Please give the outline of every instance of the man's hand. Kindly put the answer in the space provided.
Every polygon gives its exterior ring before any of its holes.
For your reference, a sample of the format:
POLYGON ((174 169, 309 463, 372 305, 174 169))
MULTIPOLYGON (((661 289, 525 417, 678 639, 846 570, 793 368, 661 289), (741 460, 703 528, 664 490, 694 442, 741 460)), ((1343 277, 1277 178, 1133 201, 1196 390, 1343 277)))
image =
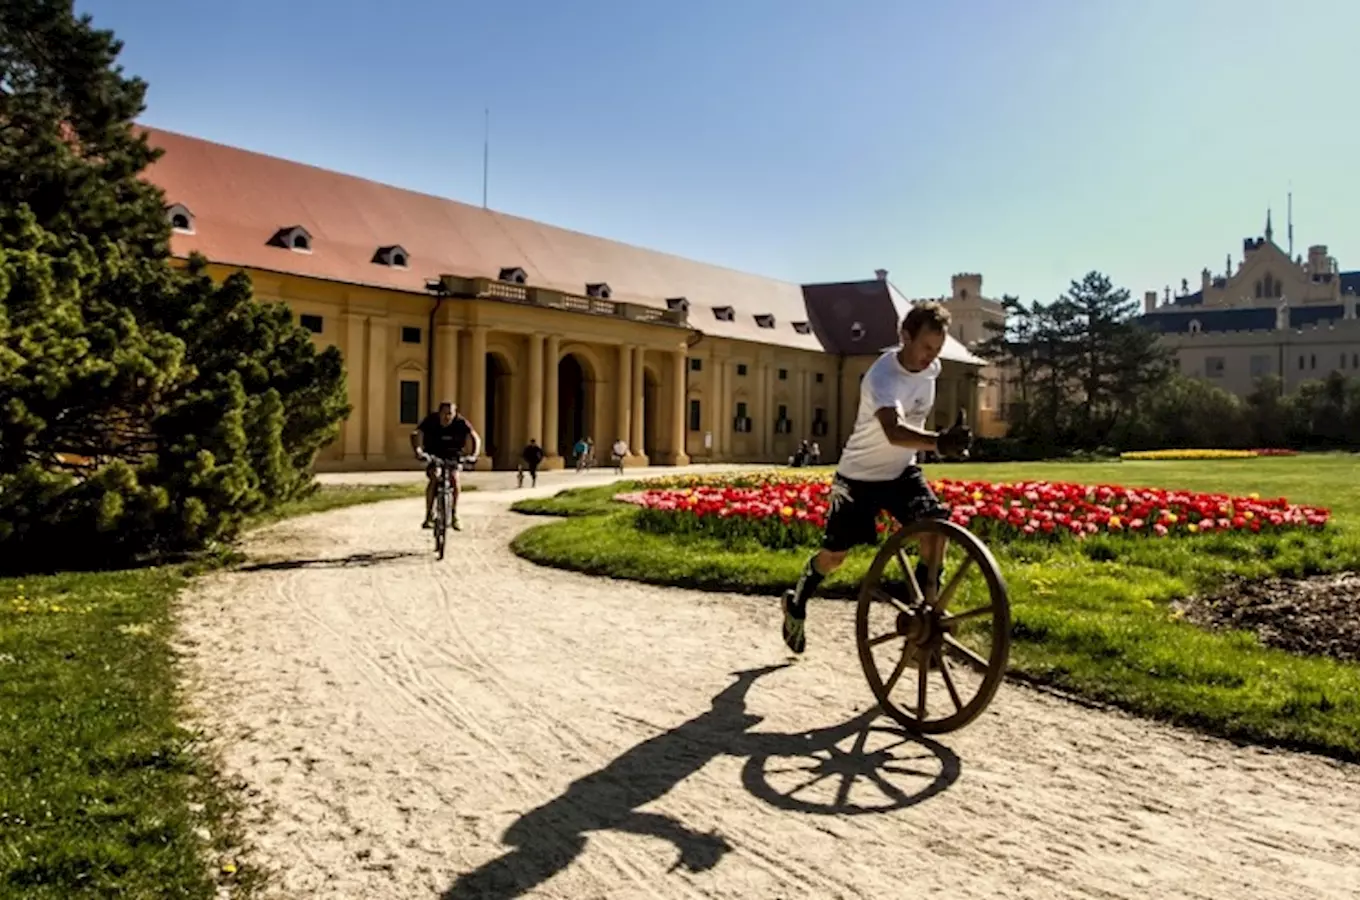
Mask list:
POLYGON ((961 408, 955 423, 948 429, 938 434, 936 443, 938 452, 944 457, 966 457, 972 442, 971 430, 967 426, 965 413, 961 408))

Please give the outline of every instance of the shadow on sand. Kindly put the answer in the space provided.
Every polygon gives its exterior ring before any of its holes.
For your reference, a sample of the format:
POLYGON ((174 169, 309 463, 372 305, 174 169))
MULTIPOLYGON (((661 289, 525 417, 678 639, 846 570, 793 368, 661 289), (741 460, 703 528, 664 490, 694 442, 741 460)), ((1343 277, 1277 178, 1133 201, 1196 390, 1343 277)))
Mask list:
POLYGON ((373 553, 357 553, 342 557, 328 558, 282 560, 247 564, 237 567, 236 571, 246 572, 292 570, 310 568, 338 568, 369 567, 401 559, 425 555, 407 551, 388 551, 373 553))
POLYGON ((757 679, 788 664, 735 672, 736 681, 713 698, 711 709, 624 752, 605 767, 572 783, 563 794, 520 817, 503 835, 503 842, 515 849, 461 877, 442 896, 443 900, 508 900, 528 892, 568 867, 585 849, 589 832, 611 830, 661 838, 675 845, 680 855, 675 867, 698 872, 713 868, 732 847, 720 834, 696 832, 670 815, 639 811, 716 758, 726 755, 749 758, 743 770, 743 785, 755 796, 785 810, 838 815, 889 811, 917 804, 947 789, 959 777, 959 759, 946 747, 896 728, 873 724, 880 714, 876 707, 838 726, 793 734, 751 732, 763 718, 746 712, 746 695, 757 679), (872 783, 887 802, 867 807, 850 804, 851 787, 861 777, 872 783), (891 784, 888 774, 910 776, 926 784, 909 793, 891 784), (795 794, 835 784, 834 800, 798 799, 795 794), (848 751, 839 746, 852 736, 854 740, 848 751), (872 739, 888 737, 888 747, 872 739), (786 792, 776 781, 792 785, 786 792))

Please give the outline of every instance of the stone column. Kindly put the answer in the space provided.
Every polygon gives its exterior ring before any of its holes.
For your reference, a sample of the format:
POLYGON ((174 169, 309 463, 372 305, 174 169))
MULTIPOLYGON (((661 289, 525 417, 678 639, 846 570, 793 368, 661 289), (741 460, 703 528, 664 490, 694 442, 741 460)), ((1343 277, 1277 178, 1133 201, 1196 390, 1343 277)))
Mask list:
POLYGON ((541 443, 546 454, 541 468, 561 468, 563 463, 557 444, 559 424, 559 371, 560 337, 556 334, 547 336, 544 360, 544 411, 541 443))
POLYGON ((363 428, 367 404, 363 400, 366 361, 365 332, 365 316, 354 313, 343 313, 344 362, 346 371, 347 400, 351 407, 351 413, 344 423, 342 432, 343 456, 346 461, 358 461, 363 459, 363 428))
POLYGON ((392 380, 388 375, 386 359, 388 328, 385 318, 371 315, 368 319, 369 330, 365 374, 368 411, 366 460, 379 461, 386 459, 386 439, 389 426, 388 401, 392 380))
MULTIPOLYGON (((485 433, 486 425, 486 354, 488 325, 474 325, 468 330, 469 344, 465 364, 466 378, 462 381, 466 386, 460 407, 464 412, 465 416, 482 437, 484 446, 490 437, 485 433)), ((491 462, 483 451, 478 463, 478 468, 491 468, 491 462)))
POLYGON ((629 440, 631 453, 645 466, 648 454, 655 455, 658 448, 645 448, 645 347, 634 347, 632 366, 632 428, 629 440))
POLYGON ((687 355, 685 347, 681 347, 672 354, 671 401, 672 421, 667 450, 663 455, 663 461, 676 466, 688 465, 689 458, 685 451, 685 416, 687 355))
POLYGON ((712 381, 712 412, 711 419, 714 436, 713 454, 718 460, 727 460, 731 453, 732 414, 730 403, 730 388, 731 374, 730 363, 726 360, 715 360, 712 381))
POLYGON ((795 446, 804 439, 810 440, 814 438, 811 433, 811 419, 809 382, 810 374, 806 369, 800 368, 798 375, 799 381, 798 385, 797 404, 792 416, 794 430, 795 446))
POLYGON ((440 324, 435 327, 437 336, 435 364, 436 372, 435 383, 437 396, 431 399, 430 406, 432 412, 444 400, 457 402, 458 374, 458 347, 460 335, 457 325, 440 324))
POLYGON ((606 437, 602 435, 596 438, 597 447, 605 448, 605 452, 597 454, 597 458, 607 461, 609 453, 607 448, 611 448, 615 441, 621 438, 627 441, 630 434, 630 408, 632 401, 632 369, 633 345, 621 344, 618 348, 618 367, 616 387, 616 416, 615 433, 606 437))
POLYGON ((532 333, 528 340, 528 375, 526 393, 526 443, 531 438, 537 440, 541 447, 545 445, 545 438, 542 432, 543 420, 544 386, 544 335, 540 333, 532 333))
POLYGON ((760 434, 760 453, 762 462, 768 462, 772 453, 772 436, 774 415, 773 388, 772 382, 773 374, 773 368, 767 365, 760 365, 757 369, 761 396, 758 405, 759 413, 758 426, 760 434))

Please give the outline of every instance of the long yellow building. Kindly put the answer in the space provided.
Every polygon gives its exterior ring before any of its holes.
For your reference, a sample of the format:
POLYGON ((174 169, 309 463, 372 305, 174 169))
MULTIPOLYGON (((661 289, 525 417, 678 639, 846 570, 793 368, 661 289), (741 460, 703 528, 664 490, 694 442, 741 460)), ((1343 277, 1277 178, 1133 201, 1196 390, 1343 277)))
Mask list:
MULTIPOLYGON (((896 342, 896 326, 910 304, 880 270, 871 281, 804 286, 746 274, 170 132, 147 129, 150 142, 166 151, 147 176, 165 191, 175 256, 201 253, 217 278, 244 269, 262 300, 284 302, 320 345, 339 346, 345 360, 352 413, 316 465, 320 471, 413 467, 407 435, 438 400, 452 397, 485 439, 483 467, 511 468, 531 437, 545 446, 547 467, 560 467, 578 438, 592 437, 602 457, 620 436, 630 445, 629 464, 785 460, 803 439, 819 442, 824 459, 834 459, 855 415, 859 378, 880 351, 896 342)), ((952 335, 946 345, 935 419, 946 424, 962 406, 978 422, 981 361, 952 335)), ((956 319, 971 322, 967 289, 960 298, 956 280, 956 319)))

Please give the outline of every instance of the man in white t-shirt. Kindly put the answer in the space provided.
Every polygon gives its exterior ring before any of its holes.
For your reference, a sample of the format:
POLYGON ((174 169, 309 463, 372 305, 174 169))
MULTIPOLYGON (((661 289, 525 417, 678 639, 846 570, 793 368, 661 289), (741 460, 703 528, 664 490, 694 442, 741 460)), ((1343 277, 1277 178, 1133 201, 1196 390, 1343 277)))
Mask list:
MULTIPOLYGON (((951 314, 940 303, 928 302, 915 305, 901 323, 901 346, 882 354, 863 375, 856 423, 842 453, 832 482, 829 508, 821 549, 809 559, 795 588, 783 594, 783 639, 792 652, 804 653, 806 604, 826 576, 840 566, 853 546, 877 542, 876 521, 880 511, 887 510, 902 525, 925 517, 947 518, 950 512, 935 496, 917 463, 917 451, 933 450, 947 456, 961 455, 971 445, 970 431, 961 423, 941 433, 924 427, 935 401, 936 380, 941 366, 938 358, 945 341, 951 314)), ((942 545, 930 535, 922 539, 922 557, 938 556, 942 545)), ((926 566, 917 564, 917 583, 924 581, 926 566)))

